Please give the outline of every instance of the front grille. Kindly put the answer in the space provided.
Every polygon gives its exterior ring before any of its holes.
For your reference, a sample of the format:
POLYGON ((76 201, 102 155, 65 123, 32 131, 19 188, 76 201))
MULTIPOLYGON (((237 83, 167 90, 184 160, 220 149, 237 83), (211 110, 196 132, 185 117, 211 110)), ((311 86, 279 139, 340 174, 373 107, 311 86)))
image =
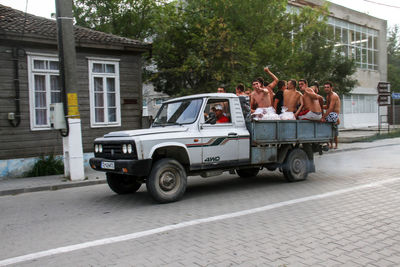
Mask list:
POLYGON ((124 142, 118 141, 116 142, 96 142, 95 145, 97 144, 101 144, 103 148, 103 149, 102 153, 95 153, 95 157, 99 157, 109 159, 137 159, 137 157, 136 146, 134 142, 124 142), (125 155, 122 151, 122 148, 123 144, 132 144, 132 153, 130 154, 126 153, 125 155))

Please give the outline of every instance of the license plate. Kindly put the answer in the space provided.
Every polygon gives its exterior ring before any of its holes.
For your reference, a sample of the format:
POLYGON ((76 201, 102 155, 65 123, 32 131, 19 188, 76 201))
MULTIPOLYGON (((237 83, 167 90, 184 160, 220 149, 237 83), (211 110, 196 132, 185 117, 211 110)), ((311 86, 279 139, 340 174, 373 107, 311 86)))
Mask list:
POLYGON ((114 162, 103 162, 105 161, 101 162, 101 168, 104 169, 109 169, 114 170, 115 168, 114 162))

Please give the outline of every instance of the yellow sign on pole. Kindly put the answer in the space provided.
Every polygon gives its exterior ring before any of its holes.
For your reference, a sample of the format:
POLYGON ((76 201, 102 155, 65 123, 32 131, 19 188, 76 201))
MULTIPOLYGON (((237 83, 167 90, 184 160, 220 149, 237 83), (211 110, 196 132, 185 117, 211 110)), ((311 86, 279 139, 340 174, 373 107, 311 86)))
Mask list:
POLYGON ((68 102, 68 117, 71 118, 80 118, 80 116, 78 106, 78 100, 77 93, 69 93, 67 94, 68 102))

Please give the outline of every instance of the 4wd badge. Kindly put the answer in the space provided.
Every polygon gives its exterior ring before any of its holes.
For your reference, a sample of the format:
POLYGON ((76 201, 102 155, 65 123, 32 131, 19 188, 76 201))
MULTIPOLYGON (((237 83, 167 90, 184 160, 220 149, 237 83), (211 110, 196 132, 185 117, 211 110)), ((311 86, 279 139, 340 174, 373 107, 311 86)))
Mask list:
POLYGON ((220 157, 218 156, 214 157, 209 157, 204 160, 204 162, 216 162, 220 161, 220 157))

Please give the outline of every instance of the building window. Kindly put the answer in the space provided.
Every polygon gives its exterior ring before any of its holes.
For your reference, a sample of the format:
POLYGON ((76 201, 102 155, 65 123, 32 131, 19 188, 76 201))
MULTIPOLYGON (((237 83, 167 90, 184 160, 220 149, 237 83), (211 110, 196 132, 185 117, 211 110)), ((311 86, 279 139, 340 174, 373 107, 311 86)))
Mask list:
POLYGON ((115 60, 89 60, 89 79, 91 126, 95 127, 121 126, 120 103, 119 73, 119 62, 115 60))
POLYGON ((333 29, 337 42, 335 46, 342 54, 344 56, 355 59, 357 67, 362 69, 377 70, 378 68, 378 31, 376 30, 361 26, 335 18, 329 17, 328 23, 333 29))
POLYGON ((355 94, 351 95, 347 95, 343 96, 343 104, 344 108, 343 113, 347 114, 368 113, 377 113, 378 105, 377 100, 377 96, 375 95, 368 95, 355 94))
POLYGON ((50 104, 55 103, 61 103, 61 93, 58 58, 56 55, 38 55, 32 54, 28 56, 28 70, 29 82, 30 112, 31 130, 46 130, 50 129, 49 114, 50 104))

